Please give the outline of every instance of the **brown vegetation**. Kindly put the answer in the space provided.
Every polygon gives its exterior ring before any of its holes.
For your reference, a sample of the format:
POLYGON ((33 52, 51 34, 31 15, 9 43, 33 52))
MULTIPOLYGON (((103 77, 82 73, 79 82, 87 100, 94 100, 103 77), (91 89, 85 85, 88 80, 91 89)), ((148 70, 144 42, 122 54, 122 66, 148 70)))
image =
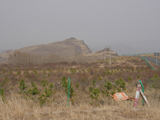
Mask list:
POLYGON ((0 118, 5 120, 12 119, 18 120, 17 119, 55 119, 61 120, 66 119, 74 119, 81 120, 79 119, 94 120, 101 119, 114 120, 123 120, 142 119, 146 120, 155 119, 159 120, 159 115, 160 109, 158 106, 160 99, 160 93, 154 92, 160 88, 160 84, 159 80, 160 72, 159 70, 153 71, 150 67, 146 65, 145 61, 138 57, 119 57, 111 60, 113 64, 109 65, 109 60, 104 61, 100 61, 88 63, 80 63, 74 62, 70 63, 66 62, 56 63, 50 63, 38 65, 6 65, 0 65, 0 81, 4 90, 5 100, 0 102, 1 107, 0 110, 0 118), (147 98, 151 105, 151 108, 142 105, 141 99, 139 103, 138 109, 142 109, 137 111, 132 110, 133 105, 133 101, 129 101, 115 102, 111 97, 107 97, 102 94, 104 88, 103 84, 106 84, 107 80, 113 83, 120 78, 125 81, 126 85, 126 91, 124 91, 128 96, 133 97, 135 96, 135 90, 136 92, 135 84, 138 80, 142 80, 145 88, 145 94, 147 98), (48 84, 49 83, 54 83, 54 88, 57 92, 46 100, 54 99, 53 103, 47 102, 40 106, 39 95, 43 94, 43 90, 46 88, 42 86, 42 80, 46 80, 48 84), (72 85, 76 95, 73 103, 70 101, 70 106, 67 106, 67 95, 64 90, 61 79, 64 75, 67 78, 71 78, 72 85), (99 100, 95 100, 90 97, 91 91, 90 93, 89 89, 92 85, 93 80, 96 80, 96 84, 95 88, 101 89, 98 99, 99 100), (32 89, 31 82, 35 82, 36 85, 40 93, 34 96, 34 95, 29 96, 25 93, 28 89, 32 89), (19 89, 19 83, 22 78, 28 88, 23 91, 19 89), (78 83, 79 87, 76 87, 78 83), (60 112, 56 112, 57 111, 62 111, 60 112), (94 103, 93 105, 90 103, 94 103))

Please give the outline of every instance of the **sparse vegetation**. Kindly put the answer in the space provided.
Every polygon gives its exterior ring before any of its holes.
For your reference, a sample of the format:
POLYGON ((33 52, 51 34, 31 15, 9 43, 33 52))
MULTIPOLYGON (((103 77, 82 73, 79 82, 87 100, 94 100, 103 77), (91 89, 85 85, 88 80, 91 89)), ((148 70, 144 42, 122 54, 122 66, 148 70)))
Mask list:
MULTIPOLYGON (((88 109, 92 110, 105 108, 106 109, 115 109, 121 108, 126 109, 127 114, 131 107, 132 109, 133 103, 132 101, 124 101, 120 103, 114 101, 111 96, 116 92, 125 92, 129 96, 134 97, 136 89, 135 88, 135 82, 141 79, 144 85, 145 89, 145 94, 148 100, 152 105, 155 108, 159 110, 158 106, 160 98, 160 94, 155 94, 155 90, 160 89, 159 79, 160 73, 158 69, 154 71, 148 66, 146 66, 144 61, 140 58, 136 57, 120 57, 113 59, 114 63, 108 66, 107 61, 100 61, 88 63, 59 63, 38 65, 24 66, 9 66, 1 67, 0 76, 1 87, 0 88, 0 95, 3 102, 0 103, 4 110, 8 109, 7 105, 15 106, 18 104, 13 100, 18 100, 19 106, 16 111, 18 116, 16 119, 22 118, 29 119, 26 114, 29 112, 36 113, 35 110, 40 113, 41 111, 46 112, 56 111, 56 109, 60 111, 70 111, 70 109, 79 110, 88 109), (70 93, 70 101, 72 104, 67 108, 68 82, 68 78, 71 78, 70 93), (152 102, 151 98, 154 98, 154 102, 152 102)), ((117 119, 119 119, 119 112, 115 112, 114 114, 117 115, 117 119)), ((132 113, 135 115, 140 116, 140 113, 132 113)), ((83 116, 88 116, 89 113, 85 114, 80 114, 83 116)), ((156 119, 158 119, 158 112, 155 116, 156 119)), ((98 114, 105 116, 104 112, 98 114)), ((125 118, 122 113, 120 118, 125 118)), ((139 107, 142 108, 141 103, 139 103, 139 107)), ((150 114, 146 109, 145 113, 150 114)), ((14 107, 9 108, 14 111, 14 107)), ((133 116, 128 116, 129 120, 133 116)), ((36 115, 33 115, 35 119, 37 118, 36 115)), ((12 113, 8 113, 9 116, 12 113)), ((53 114, 52 116, 57 116, 53 114)), ((69 117, 72 119, 72 116, 69 117)), ((147 117, 144 118, 148 119, 147 117)))

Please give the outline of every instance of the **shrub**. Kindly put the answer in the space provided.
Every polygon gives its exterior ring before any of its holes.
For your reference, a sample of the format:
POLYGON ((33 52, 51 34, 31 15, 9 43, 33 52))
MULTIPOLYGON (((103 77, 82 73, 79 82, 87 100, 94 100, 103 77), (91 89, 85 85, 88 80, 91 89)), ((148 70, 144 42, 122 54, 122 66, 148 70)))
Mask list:
POLYGON ((8 74, 13 74, 13 71, 11 69, 8 74))
MULTIPOLYGON (((89 91, 92 92, 90 94, 90 98, 94 100, 98 100, 98 99, 100 92, 99 88, 95 88, 96 84, 96 80, 93 80, 91 84, 92 86, 93 87, 89 87, 89 91)), ((92 105, 94 105, 94 103, 89 103, 92 105)), ((96 102, 95 102, 96 104, 98 103, 96 102)))
POLYGON ((37 76, 38 73, 36 69, 33 69, 33 71, 37 76))
POLYGON ((98 97, 100 92, 99 88, 96 88, 92 89, 90 96, 92 99, 98 100, 98 97))
POLYGON ((4 101, 5 97, 4 99, 4 90, 5 89, 1 88, 2 84, 0 82, 0 95, 3 101, 4 101))
MULTIPOLYGON (((46 101, 47 99, 48 98, 52 95, 56 93, 57 92, 52 89, 54 86, 51 82, 45 89, 44 91, 44 95, 43 93, 39 98, 38 96, 38 99, 40 102, 41 107, 46 101)), ((53 98, 51 102, 55 100, 53 98)), ((48 102, 50 102, 49 99, 48 102)))
POLYGON ((126 90, 125 86, 125 82, 124 81, 121 77, 115 81, 115 84, 119 93, 121 91, 123 90, 126 90))
POLYGON ((29 93, 32 95, 40 94, 39 93, 38 89, 34 82, 31 82, 33 88, 28 90, 28 94, 29 93))
POLYGON ((46 87, 44 86, 48 85, 48 83, 46 79, 42 80, 41 81, 41 86, 46 87))
POLYGON ((49 73, 48 76, 49 77, 52 75, 49 73))
POLYGON ((3 74, 5 73, 5 69, 2 70, 3 74))
POLYGON ((76 69, 71 68, 70 71, 70 73, 74 74, 76 71, 76 69))
POLYGON ((79 84, 77 82, 76 84, 76 88, 78 89, 79 88, 79 84))
POLYGON ((5 83, 9 82, 8 81, 7 75, 6 77, 5 75, 4 82, 5 83))
POLYGON ((25 83, 23 79, 21 79, 19 83, 19 86, 20 90, 24 90, 28 87, 24 85, 26 84, 25 83))
POLYGON ((42 71, 43 75, 46 75, 47 73, 45 69, 42 71))
POLYGON ((98 80, 102 80, 102 78, 98 73, 98 80))
POLYGON ((132 80, 131 76, 129 76, 128 79, 130 82, 132 80))
POLYGON ((113 87, 112 83, 109 81, 108 80, 106 84, 104 84, 104 88, 105 86, 106 90, 102 91, 102 93, 109 97, 110 95, 110 91, 113 87))
POLYGON ((20 75, 21 73, 21 71, 19 71, 18 70, 17 75, 20 75))
POLYGON ((27 70, 24 75, 24 77, 28 77, 29 72, 27 71, 29 70, 27 70))

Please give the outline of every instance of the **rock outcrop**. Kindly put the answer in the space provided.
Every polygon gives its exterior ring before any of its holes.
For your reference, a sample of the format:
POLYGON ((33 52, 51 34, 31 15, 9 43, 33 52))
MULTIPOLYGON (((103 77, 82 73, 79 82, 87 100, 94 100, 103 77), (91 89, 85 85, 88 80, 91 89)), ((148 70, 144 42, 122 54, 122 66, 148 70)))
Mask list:
POLYGON ((26 52, 31 54, 40 55, 45 55, 56 54, 60 56, 61 57, 68 57, 77 55, 82 54, 87 54, 91 53, 91 51, 87 45, 85 44, 83 40, 79 40, 75 38, 71 37, 71 38, 65 40, 52 43, 41 45, 32 46, 19 49, 17 50, 21 52, 26 52))

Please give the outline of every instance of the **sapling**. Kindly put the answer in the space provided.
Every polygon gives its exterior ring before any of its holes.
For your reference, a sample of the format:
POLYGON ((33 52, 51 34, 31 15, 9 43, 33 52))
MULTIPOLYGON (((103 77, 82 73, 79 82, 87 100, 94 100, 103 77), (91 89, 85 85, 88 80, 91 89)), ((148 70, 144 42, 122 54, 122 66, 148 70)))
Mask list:
POLYGON ((160 77, 158 76, 156 72, 153 77, 158 78, 160 77))
MULTIPOLYGON (((92 86, 93 87, 89 87, 89 91, 92 92, 90 94, 90 98, 94 100, 98 100, 98 99, 100 92, 99 88, 95 88, 96 86, 96 80, 93 80, 91 84, 92 86)), ((89 103, 92 105, 94 105, 94 103, 89 103)))
POLYGON ((25 90, 27 87, 25 84, 24 80, 22 78, 19 83, 19 86, 20 90, 25 90))
POLYGON ((21 71, 19 69, 17 72, 17 75, 20 75, 21 73, 21 71))
POLYGON ((111 75, 110 71, 108 69, 107 74, 107 75, 111 75))
POLYGON ((33 70, 36 75, 38 75, 38 73, 36 69, 33 70))
POLYGON ((49 86, 51 88, 55 87, 54 86, 53 83, 50 83, 49 86))
POLYGON ((98 73, 98 80, 102 80, 102 78, 98 73))
POLYGON ((5 69, 2 70, 4 75, 5 72, 5 69))
POLYGON ((107 90, 103 90, 102 93, 107 96, 109 97, 110 95, 110 90, 111 90, 113 86, 111 82, 109 81, 108 80, 106 84, 104 84, 104 86, 106 89, 107 90))
POLYGON ((76 71, 76 69, 71 68, 70 71, 70 73, 74 74, 76 71))
POLYGON ((49 73, 48 76, 49 77, 52 75, 49 73))
POLYGON ((8 74, 13 74, 13 71, 11 69, 8 74))
POLYGON ((79 88, 79 84, 77 82, 76 84, 76 88, 78 89, 79 88))
POLYGON ((39 91, 37 87, 34 82, 31 82, 33 88, 28 90, 28 94, 29 92, 32 96, 33 95, 39 94, 39 91))
POLYGON ((126 90, 125 83, 124 81, 121 77, 115 81, 115 84, 119 93, 120 92, 123 90, 126 90), (118 88, 119 88, 119 89, 118 90, 118 88))
POLYGON ((99 88, 96 88, 92 89, 90 96, 92 99, 98 100, 98 97, 100 92, 99 88))
MULTIPOLYGON (((66 94, 68 95, 68 88, 69 82, 68 82, 66 77, 64 75, 63 78, 61 80, 62 87, 66 88, 65 89, 66 94)), ((69 96, 72 103, 73 105, 74 103, 74 101, 76 94, 74 91, 74 89, 72 85, 72 81, 70 84, 70 96, 69 96)))
POLYGON ((29 70, 25 71, 24 77, 27 77, 29 73, 28 71, 29 70))
MULTIPOLYGON (((38 96, 38 99, 40 102, 41 107, 46 101, 50 102, 51 101, 46 99, 48 98, 52 95, 56 93, 56 91, 52 89, 54 86, 51 82, 49 85, 47 85, 44 91, 44 95, 43 93, 39 98, 38 96)), ((51 102, 55 100, 53 98, 51 102)))
POLYGON ((91 70, 91 68, 89 68, 88 67, 87 72, 90 72, 91 70))
POLYGON ((44 87, 48 85, 48 83, 46 79, 45 79, 41 81, 41 85, 44 87))
POLYGON ((5 89, 1 88, 2 84, 0 82, 0 95, 3 101, 4 101, 5 97, 4 99, 4 90, 5 89))
POLYGON ((5 75, 4 82, 5 83, 9 82, 8 81, 7 75, 6 77, 5 75))
POLYGON ((129 76, 128 79, 130 82, 132 80, 131 76, 129 76))
POLYGON ((46 75, 47 73, 45 69, 44 69, 42 73, 44 74, 42 75, 46 75))

